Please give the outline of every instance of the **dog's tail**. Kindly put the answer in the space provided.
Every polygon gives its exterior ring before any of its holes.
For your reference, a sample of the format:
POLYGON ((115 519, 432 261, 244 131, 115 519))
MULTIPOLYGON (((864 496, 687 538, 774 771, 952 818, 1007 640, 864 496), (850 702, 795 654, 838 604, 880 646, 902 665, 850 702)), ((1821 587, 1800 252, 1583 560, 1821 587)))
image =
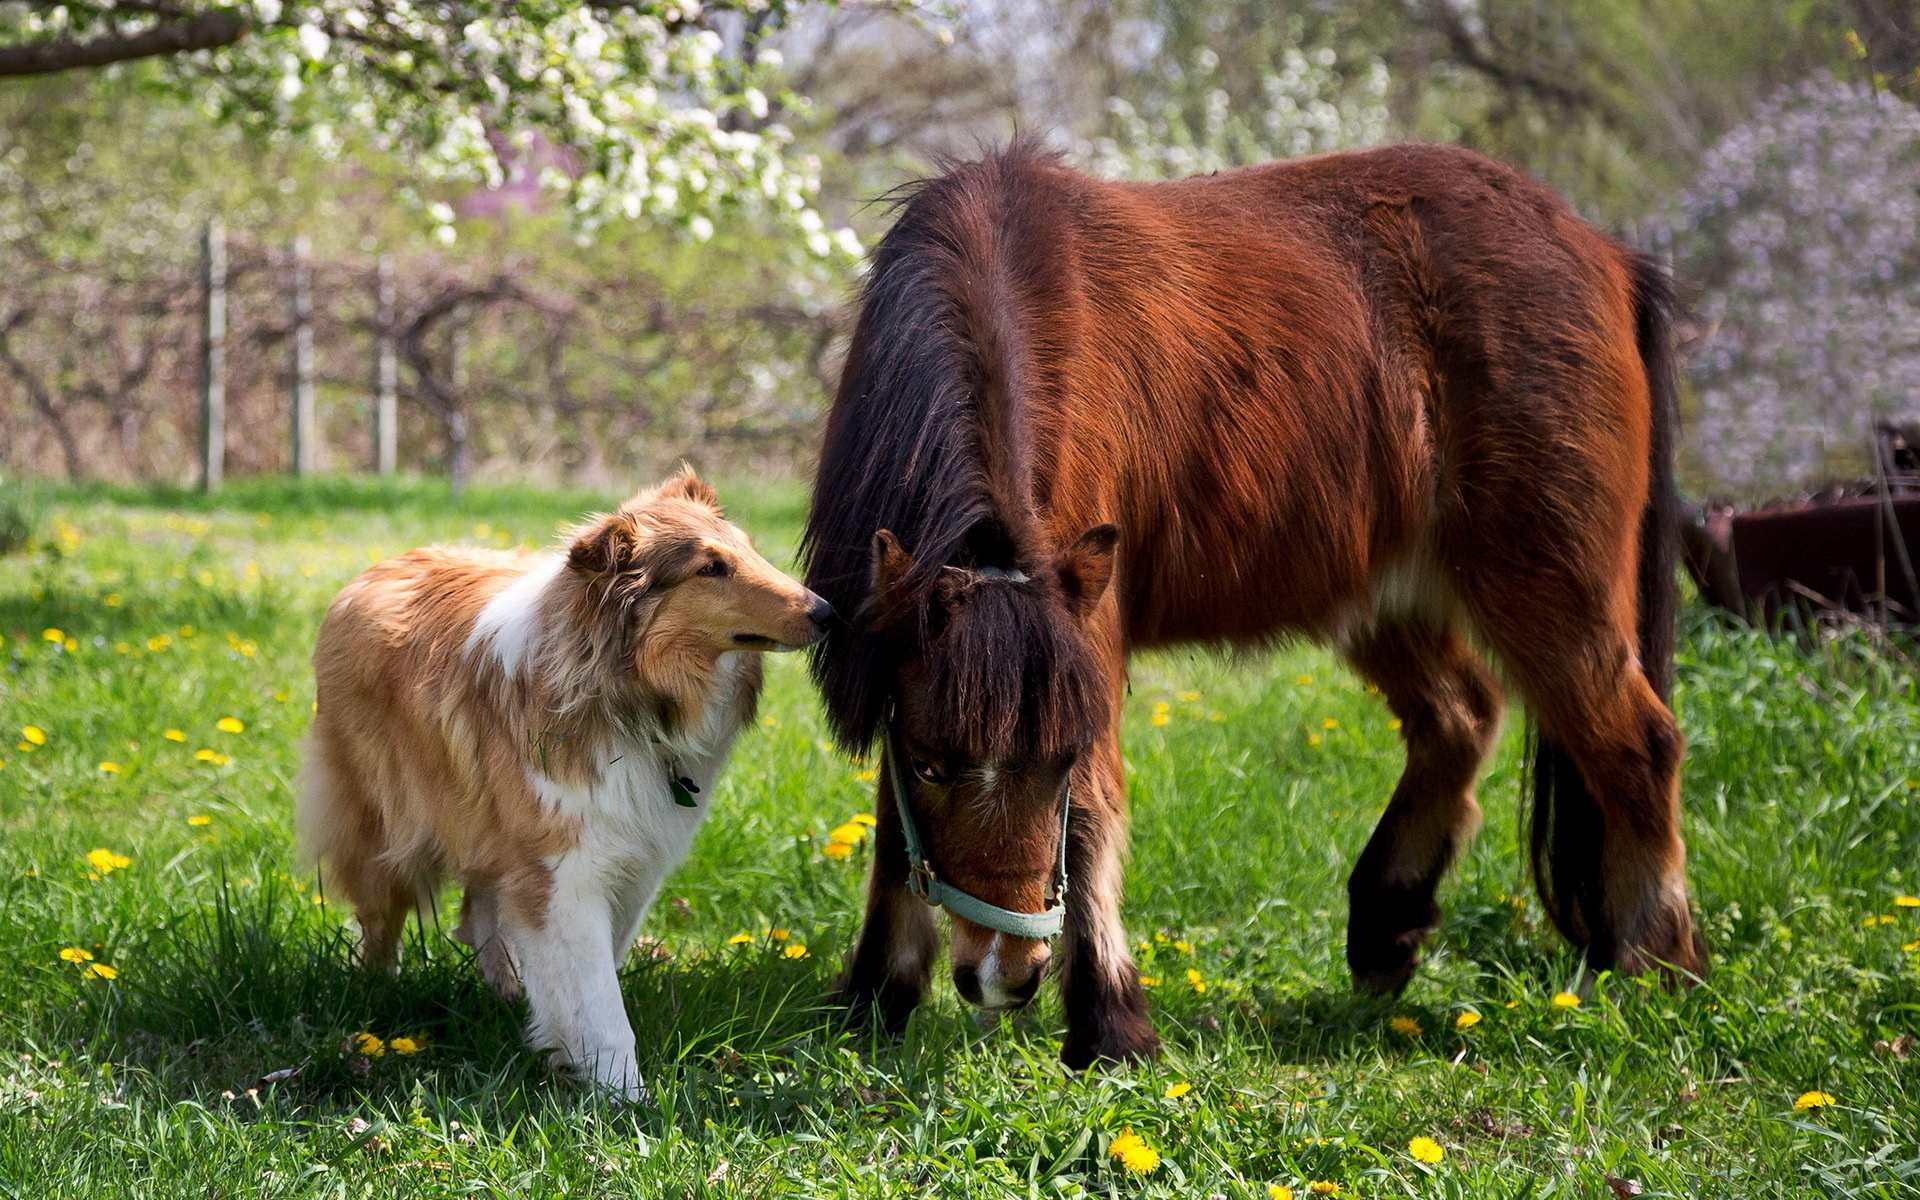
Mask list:
MULTIPOLYGON (((1665 703, 1672 686, 1678 592, 1675 575, 1679 544, 1677 522, 1679 503, 1673 471, 1677 386, 1671 331, 1674 299, 1671 281, 1660 265, 1646 255, 1630 255, 1637 346, 1648 384, 1651 407, 1647 496, 1639 527, 1638 602, 1638 648, 1641 671, 1655 694, 1665 703)), ((1600 911, 1602 815, 1583 775, 1568 753, 1536 728, 1532 734, 1530 856, 1537 891, 1554 924, 1571 943, 1588 948, 1590 962, 1605 964, 1612 960, 1613 946, 1592 945, 1594 925, 1586 915, 1600 911)))

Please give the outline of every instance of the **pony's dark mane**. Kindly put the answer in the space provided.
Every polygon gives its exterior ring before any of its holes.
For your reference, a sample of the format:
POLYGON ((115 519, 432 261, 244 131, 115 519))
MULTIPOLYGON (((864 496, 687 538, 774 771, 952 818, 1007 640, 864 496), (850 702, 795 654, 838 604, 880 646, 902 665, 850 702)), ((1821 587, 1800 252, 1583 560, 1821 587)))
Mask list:
MULTIPOLYGON (((892 665, 884 640, 871 635, 872 540, 877 530, 891 530, 914 563, 899 587, 924 611, 946 566, 1001 568, 1039 576, 1048 569, 1034 535, 1027 434, 1018 403, 1026 357, 1022 298, 1033 281, 1021 266, 1046 261, 1036 248, 1045 236, 1057 156, 1024 138, 979 161, 957 166, 896 193, 900 217, 875 250, 832 419, 825 436, 803 548, 809 585, 846 617, 814 652, 813 665, 837 739, 851 749, 868 747, 893 701, 892 665)), ((995 606, 1001 619, 1026 626, 1000 632, 1028 648, 1047 638, 1063 616, 1049 605, 995 606)), ((1030 681, 1002 668, 997 687, 1024 690, 1030 681)), ((962 689, 976 700, 984 678, 962 689)))

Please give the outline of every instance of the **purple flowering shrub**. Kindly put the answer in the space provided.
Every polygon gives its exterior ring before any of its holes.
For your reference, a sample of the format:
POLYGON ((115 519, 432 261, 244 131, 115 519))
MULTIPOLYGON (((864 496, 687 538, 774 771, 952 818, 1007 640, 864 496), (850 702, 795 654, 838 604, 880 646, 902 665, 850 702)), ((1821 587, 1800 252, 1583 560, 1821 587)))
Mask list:
POLYGON ((1689 353, 1697 403, 1687 429, 1696 464, 1716 491, 1751 496, 1806 488, 1868 468, 1874 419, 1881 416, 1920 417, 1920 110, 1892 95, 1822 77, 1782 91, 1711 149, 1698 176, 1680 198, 1674 228, 1675 263, 1701 334, 1689 353))

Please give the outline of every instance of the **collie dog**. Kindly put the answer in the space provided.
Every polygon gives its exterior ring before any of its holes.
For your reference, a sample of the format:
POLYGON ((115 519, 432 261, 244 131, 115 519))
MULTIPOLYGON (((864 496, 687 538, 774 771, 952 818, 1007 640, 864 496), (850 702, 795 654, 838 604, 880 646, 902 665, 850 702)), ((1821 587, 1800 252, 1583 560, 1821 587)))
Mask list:
POLYGON ((465 888, 458 938, 473 947, 484 978, 503 996, 530 1003, 529 1040, 621 1098, 640 1095, 634 1038, 616 973, 658 888, 687 852, 735 736, 754 714, 761 676, 759 652, 800 648, 819 640, 832 613, 828 603, 772 567, 721 513, 713 490, 684 468, 681 475, 575 530, 564 553, 537 554, 437 548, 417 550, 369 569, 337 595, 322 625, 314 655, 318 699, 296 822, 303 854, 356 912, 365 968, 393 970, 406 917, 449 876, 465 888))

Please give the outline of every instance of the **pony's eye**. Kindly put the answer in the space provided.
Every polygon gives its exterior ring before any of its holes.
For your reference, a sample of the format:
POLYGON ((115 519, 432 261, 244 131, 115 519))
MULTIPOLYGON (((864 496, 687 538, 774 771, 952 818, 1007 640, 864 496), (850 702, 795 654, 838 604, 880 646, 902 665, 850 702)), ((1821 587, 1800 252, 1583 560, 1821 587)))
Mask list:
POLYGON ((926 783, 937 786, 945 786, 951 782, 952 776, 945 768, 937 763, 914 757, 911 761, 911 768, 915 776, 926 783))
POLYGON ((716 559, 701 567, 696 573, 701 576, 717 578, 726 576, 729 572, 728 566, 724 561, 716 559))

